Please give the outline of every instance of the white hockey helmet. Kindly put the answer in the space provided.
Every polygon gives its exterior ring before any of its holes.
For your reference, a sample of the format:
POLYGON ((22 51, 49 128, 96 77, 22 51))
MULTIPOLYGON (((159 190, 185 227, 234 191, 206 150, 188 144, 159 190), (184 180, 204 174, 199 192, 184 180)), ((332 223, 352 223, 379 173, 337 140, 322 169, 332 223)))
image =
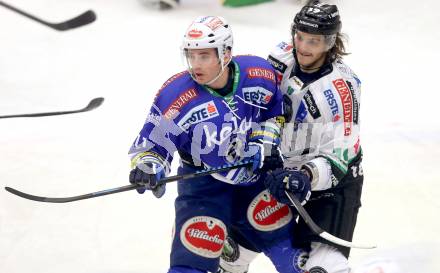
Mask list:
POLYGON ((197 49, 216 48, 222 68, 228 65, 224 63, 224 57, 227 49, 232 51, 233 43, 233 37, 231 28, 225 19, 219 16, 200 16, 193 21, 186 31, 183 39, 181 49, 184 56, 187 49, 197 49))

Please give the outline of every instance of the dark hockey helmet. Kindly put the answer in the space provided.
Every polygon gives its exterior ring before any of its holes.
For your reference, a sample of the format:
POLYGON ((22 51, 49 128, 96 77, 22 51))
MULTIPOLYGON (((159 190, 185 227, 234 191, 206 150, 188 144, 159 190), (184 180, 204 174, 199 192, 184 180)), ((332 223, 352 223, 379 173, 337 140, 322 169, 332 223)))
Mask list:
POLYGON ((315 3, 313 4, 304 6, 299 13, 297 13, 294 19, 293 27, 292 32, 296 30, 308 33, 315 34, 326 35, 330 35, 338 33, 341 29, 341 23, 338 9, 336 5, 331 5, 319 3, 315 3))

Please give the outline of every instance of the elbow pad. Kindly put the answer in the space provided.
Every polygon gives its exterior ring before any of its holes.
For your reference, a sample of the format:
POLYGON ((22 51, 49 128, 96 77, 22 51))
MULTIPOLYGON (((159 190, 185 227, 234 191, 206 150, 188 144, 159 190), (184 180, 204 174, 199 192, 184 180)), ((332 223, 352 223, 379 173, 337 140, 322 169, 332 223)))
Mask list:
POLYGON ((311 187, 312 191, 326 190, 332 187, 332 173, 331 166, 325 158, 321 157, 317 157, 309 161, 302 166, 301 169, 306 171, 310 177, 311 187))

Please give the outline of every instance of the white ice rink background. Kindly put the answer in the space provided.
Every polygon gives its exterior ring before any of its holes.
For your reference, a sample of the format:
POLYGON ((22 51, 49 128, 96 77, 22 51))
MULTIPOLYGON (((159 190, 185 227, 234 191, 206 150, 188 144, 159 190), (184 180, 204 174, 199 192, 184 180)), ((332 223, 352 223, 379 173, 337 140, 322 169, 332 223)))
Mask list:
MULTIPOLYGON (((168 185, 167 193, 162 199, 130 192, 65 204, 45 204, 22 199, 3 190, 3 186, 10 186, 33 194, 58 197, 75 195, 128 184, 128 167, 127 150, 142 126, 156 90, 172 75, 183 70, 179 52, 180 39, 189 22, 199 15, 220 14, 230 21, 235 35, 235 54, 250 53, 264 57, 280 40, 288 39, 290 22, 301 6, 293 0, 284 0, 243 8, 224 8, 215 0, 182 0, 182 6, 177 10, 162 12, 147 9, 134 0, 9 0, 11 4, 51 21, 62 21, 93 8, 99 19, 91 25, 62 33, 50 29, 0 7, 0 115, 75 109, 83 107, 94 97, 105 96, 104 104, 93 112, 65 116, 0 120, 0 273, 158 273, 167 271, 176 191, 176 184, 168 185)), ((378 250, 352 250, 351 261, 355 266, 368 256, 384 251, 392 256, 396 249, 402 257, 403 272, 440 272, 439 250, 440 168, 440 137, 438 72, 440 41, 439 4, 437 0, 414 1, 404 0, 372 1, 337 1, 343 21, 343 31, 350 36, 348 50, 353 53, 345 59, 363 81, 361 114, 365 180, 361 207, 354 241, 378 244, 378 250)), ((250 273, 276 272, 268 259, 261 255, 252 265, 250 273)))

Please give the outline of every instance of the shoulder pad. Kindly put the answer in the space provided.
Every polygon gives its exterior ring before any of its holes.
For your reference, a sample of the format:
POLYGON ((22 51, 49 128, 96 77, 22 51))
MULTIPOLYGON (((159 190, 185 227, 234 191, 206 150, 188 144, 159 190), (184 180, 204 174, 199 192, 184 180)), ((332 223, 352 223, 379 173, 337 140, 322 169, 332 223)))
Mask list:
POLYGON ((187 70, 180 72, 176 74, 171 77, 166 81, 164 83, 158 91, 156 95, 156 97, 168 86, 186 74, 189 74, 187 70))
POLYGON ((352 78, 356 79, 357 82, 360 82, 357 76, 352 70, 350 67, 345 64, 342 60, 338 59, 333 63, 333 64, 342 75, 345 78, 352 78))
POLYGON ((190 88, 186 89, 180 89, 178 94, 174 93, 171 97, 165 98, 164 102, 166 102, 165 106, 163 108, 163 112, 162 112, 165 118, 170 120, 175 118, 181 112, 182 112, 184 107, 199 96, 199 93, 194 86, 190 88))
POLYGON ((292 49, 293 49, 292 45, 285 42, 281 42, 271 51, 268 57, 268 60, 274 68, 278 71, 282 73, 284 73, 288 66, 292 63, 294 59, 292 53, 292 49))
POLYGON ((183 107, 193 100, 199 96, 199 92, 197 90, 193 80, 187 71, 176 74, 173 76, 164 83, 161 88, 156 95, 154 100, 154 104, 161 112, 167 119, 173 119, 182 111, 183 107))
POLYGON ((256 56, 242 56, 233 59, 238 65, 240 70, 240 74, 249 79, 258 79, 258 78, 270 81, 276 83, 275 71, 268 61, 263 58, 256 56))
POLYGON ((238 63, 240 67, 244 68, 258 66, 265 68, 271 68, 269 64, 265 59, 258 56, 252 55, 240 55, 238 56, 234 56, 233 60, 238 63))

